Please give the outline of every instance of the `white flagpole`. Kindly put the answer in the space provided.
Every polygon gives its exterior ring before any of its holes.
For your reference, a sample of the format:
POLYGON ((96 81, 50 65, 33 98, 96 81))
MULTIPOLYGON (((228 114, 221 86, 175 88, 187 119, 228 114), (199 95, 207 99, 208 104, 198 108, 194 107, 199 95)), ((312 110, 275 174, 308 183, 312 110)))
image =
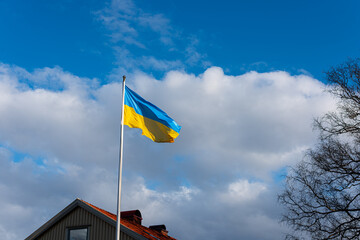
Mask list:
POLYGON ((120 240, 120 229, 121 223, 120 225, 121 212, 120 208, 121 204, 121 192, 122 172, 123 152, 123 140, 124 120, 124 109, 125 89, 125 81, 126 77, 124 74, 123 78, 122 91, 122 110, 121 114, 120 139, 119 159, 119 163, 118 180, 118 187, 117 206, 117 219, 116 236, 116 240, 120 240))

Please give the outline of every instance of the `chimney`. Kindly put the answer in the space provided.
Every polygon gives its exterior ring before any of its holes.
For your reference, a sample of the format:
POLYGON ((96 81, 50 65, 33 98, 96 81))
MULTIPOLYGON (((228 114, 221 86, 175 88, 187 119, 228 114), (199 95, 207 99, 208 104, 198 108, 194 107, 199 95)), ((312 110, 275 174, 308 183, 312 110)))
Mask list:
POLYGON ((141 213, 139 210, 132 210, 130 211, 125 211, 121 212, 121 219, 123 219, 131 222, 137 224, 141 225, 142 218, 141 213))
POLYGON ((166 226, 162 224, 163 225, 155 225, 149 226, 149 228, 154 230, 166 236, 168 236, 168 231, 166 230, 166 226))

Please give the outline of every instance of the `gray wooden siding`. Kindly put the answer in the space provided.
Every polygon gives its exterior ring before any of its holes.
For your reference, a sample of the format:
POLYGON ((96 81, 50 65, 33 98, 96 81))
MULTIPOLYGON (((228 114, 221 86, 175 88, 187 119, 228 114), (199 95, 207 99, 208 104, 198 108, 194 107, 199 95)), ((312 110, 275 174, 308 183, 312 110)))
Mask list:
MULTIPOLYGON (((58 222, 37 238, 37 240, 66 240, 67 234, 67 229, 75 227, 89 227, 89 240, 115 240, 116 228, 93 214, 87 211, 80 207, 76 207, 76 208, 58 222)), ((121 240, 136 240, 122 232, 121 233, 121 240)))

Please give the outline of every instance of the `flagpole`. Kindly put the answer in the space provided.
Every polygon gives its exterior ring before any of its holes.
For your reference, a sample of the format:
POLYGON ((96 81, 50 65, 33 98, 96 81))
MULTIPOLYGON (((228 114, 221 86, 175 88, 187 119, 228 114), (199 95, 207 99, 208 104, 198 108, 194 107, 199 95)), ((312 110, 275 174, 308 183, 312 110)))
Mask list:
POLYGON ((124 74, 123 78, 122 89, 122 108, 121 113, 120 140, 119 159, 118 181, 118 187, 117 206, 117 217, 116 236, 116 240, 120 240, 120 229, 121 223, 120 225, 121 211, 120 207, 121 205, 121 192, 122 172, 123 152, 123 140, 124 120, 124 109, 125 89, 125 83, 126 77, 124 74))

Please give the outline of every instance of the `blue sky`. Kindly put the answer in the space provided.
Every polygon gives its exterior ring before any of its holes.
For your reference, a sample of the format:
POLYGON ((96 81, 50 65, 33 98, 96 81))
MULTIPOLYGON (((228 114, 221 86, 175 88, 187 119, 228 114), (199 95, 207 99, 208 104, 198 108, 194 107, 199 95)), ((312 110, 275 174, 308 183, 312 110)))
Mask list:
POLYGON ((180 135, 173 144, 156 144, 141 135, 139 131, 125 127, 123 198, 122 210, 141 209, 145 225, 166 224, 169 234, 179 239, 251 239, 280 240, 289 229, 279 222, 283 209, 277 202, 277 194, 281 192, 283 176, 288 168, 301 160, 306 150, 316 143, 317 136, 312 130, 312 119, 337 108, 335 100, 324 91, 325 86, 323 71, 360 54, 359 1, 177 1, 114 0, 102 1, 89 1, 2 0, 0 4, 0 170, 0 234, 6 240, 24 238, 78 197, 115 213, 119 135, 121 84, 122 75, 127 74, 127 84, 136 92, 165 111, 182 126, 180 135))
MULTIPOLYGON (((189 72, 200 73, 210 65, 220 66, 230 74, 238 74, 248 70, 266 71, 271 70, 284 70, 296 73, 300 68, 319 78, 323 77, 322 72, 346 58, 359 56, 359 34, 356 30, 359 22, 357 11, 360 7, 358 1, 348 1, 344 3, 337 1, 226 1, 151 1, 136 1, 134 11, 141 11, 145 14, 160 15, 159 22, 167 22, 163 33, 173 42, 166 44, 157 41, 161 32, 153 31, 146 26, 133 22, 131 27, 137 27, 137 41, 143 43, 143 47, 124 43, 121 38, 113 41, 109 39, 112 30, 103 26, 98 16, 99 12, 111 3, 100 1, 16 1, 1 1, 1 19, 0 30, 3 36, 0 41, 0 61, 18 65, 30 70, 38 67, 60 66, 64 69, 80 76, 96 77, 104 81, 108 73, 116 66, 125 64, 126 59, 118 59, 117 53, 112 50, 115 46, 129 50, 132 57, 147 56, 154 56, 158 59, 183 62, 186 57, 186 49, 191 45, 201 56, 202 60, 210 63, 204 65, 197 61, 179 66, 189 72)), ((142 66, 145 71, 153 72, 160 78, 164 72, 142 66)))

